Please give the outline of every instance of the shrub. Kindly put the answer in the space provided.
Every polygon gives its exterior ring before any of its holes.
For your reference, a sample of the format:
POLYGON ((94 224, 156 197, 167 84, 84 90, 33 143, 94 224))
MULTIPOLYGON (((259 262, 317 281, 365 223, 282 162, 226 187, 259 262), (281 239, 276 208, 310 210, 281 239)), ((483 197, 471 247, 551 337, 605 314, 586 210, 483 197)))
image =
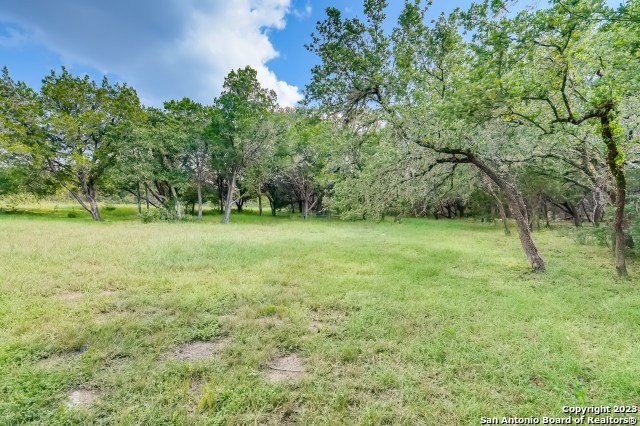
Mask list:
POLYGON ((594 245, 611 247, 610 240, 611 237, 610 232, 611 232, 610 227, 606 226, 594 227, 587 226, 576 229, 573 235, 577 243, 583 245, 594 245))
POLYGON ((142 216, 142 223, 164 222, 168 222, 187 221, 191 220, 191 216, 184 215, 182 218, 179 218, 177 213, 175 210, 163 207, 162 207, 145 212, 142 216))

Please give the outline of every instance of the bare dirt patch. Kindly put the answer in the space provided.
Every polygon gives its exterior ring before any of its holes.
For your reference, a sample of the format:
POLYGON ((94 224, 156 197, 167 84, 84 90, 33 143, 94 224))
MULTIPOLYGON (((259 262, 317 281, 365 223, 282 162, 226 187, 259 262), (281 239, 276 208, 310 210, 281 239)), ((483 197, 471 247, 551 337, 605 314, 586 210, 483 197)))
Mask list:
POLYGON ((212 358, 217 353, 221 352, 229 343, 231 339, 225 338, 212 342, 198 341, 192 342, 179 346, 174 352, 171 358, 176 360, 195 361, 212 358))
POLYGON ((306 369, 302 360, 298 355, 294 354, 288 354, 290 355, 274 358, 266 365, 265 374, 267 379, 273 383, 294 382, 300 379, 305 373, 306 369))
POLYGON ((99 394, 95 390, 85 389, 79 389, 72 391, 67 402, 67 408, 71 408, 81 406, 89 406, 95 403, 99 398, 99 394))

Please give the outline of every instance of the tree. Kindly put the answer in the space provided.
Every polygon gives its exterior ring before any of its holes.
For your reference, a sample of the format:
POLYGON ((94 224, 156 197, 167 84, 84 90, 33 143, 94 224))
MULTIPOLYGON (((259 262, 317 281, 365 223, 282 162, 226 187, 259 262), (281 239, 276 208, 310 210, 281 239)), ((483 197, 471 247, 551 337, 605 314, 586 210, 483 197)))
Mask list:
POLYGON ((8 69, 4 67, 0 81, 0 172, 1 176, 0 193, 7 193, 31 192, 40 195, 52 193, 60 186, 42 171, 42 158, 36 156, 39 140, 43 136, 38 127, 42 114, 38 106, 38 93, 29 87, 23 82, 15 81, 10 77, 8 69))
POLYGON ((322 119, 310 111, 302 110, 291 117, 294 121, 288 133, 288 140, 287 155, 288 163, 282 170, 289 184, 294 197, 299 201, 299 209, 303 218, 307 219, 310 212, 320 206, 325 191, 331 180, 333 174, 328 168, 336 134, 331 123, 322 119))
POLYGON ((257 79, 257 72, 248 66, 244 69, 232 70, 225 79, 223 92, 215 101, 215 105, 209 130, 215 161, 221 169, 226 170, 227 190, 223 222, 228 224, 233 203, 243 195, 235 196, 239 177, 247 166, 257 161, 263 156, 265 150, 272 141, 277 133, 274 123, 271 117, 276 108, 276 96, 274 91, 262 88, 257 79))
POLYGON ((97 220, 101 218, 98 203, 98 191, 107 172, 113 164, 114 146, 112 135, 130 129, 130 117, 140 108, 136 91, 126 85, 110 84, 106 77, 100 86, 88 77, 75 77, 64 68, 59 75, 54 71, 44 79, 39 95, 22 84, 13 82, 5 71, 3 78, 3 90, 6 94, 2 100, 2 105, 5 127, 12 128, 9 133, 14 144, 22 145, 32 159, 32 164, 40 168, 47 177, 65 188, 74 199, 97 220))
POLYGON ((486 95, 478 93, 477 87, 469 83, 472 71, 467 65, 469 52, 458 31, 459 21, 456 14, 449 17, 441 17, 431 28, 425 24, 425 10, 418 1, 414 3, 407 2, 391 37, 384 34, 385 8, 388 2, 381 0, 366 0, 364 7, 366 23, 356 18, 342 19, 339 9, 327 8, 327 20, 318 23, 316 34, 308 49, 320 56, 321 64, 314 67, 312 81, 306 88, 307 100, 319 101, 326 111, 340 114, 347 120, 366 112, 377 114, 376 120, 393 128, 398 142, 402 144, 416 144, 431 154, 432 161, 426 166, 425 173, 444 168, 451 170, 462 164, 473 165, 494 182, 508 199, 512 214, 516 221, 522 245, 534 271, 543 271, 545 266, 530 233, 525 204, 510 171, 506 169, 501 157, 514 143, 516 134, 508 131, 506 123, 496 123, 491 120, 493 104, 486 95), (500 137, 505 143, 489 146, 488 139, 495 136, 500 137), (463 94, 464 102, 457 102, 456 97, 463 94))
POLYGON ((495 92, 504 110, 504 116, 515 122, 536 128, 542 135, 552 135, 579 127, 598 135, 606 150, 606 162, 614 188, 610 195, 616 211, 613 226, 616 271, 621 278, 628 276, 625 260, 625 206, 626 202, 625 147, 631 143, 630 132, 624 128, 621 118, 626 97, 637 96, 640 83, 638 76, 637 36, 640 23, 630 1, 617 12, 597 0, 553 1, 550 8, 532 11, 523 11, 513 18, 506 17, 496 20, 490 18, 489 2, 477 6, 469 16, 476 14, 475 35, 476 68, 482 72, 481 86, 495 92))
POLYGON ((175 119, 180 130, 178 134, 182 136, 185 150, 184 155, 184 165, 196 183, 198 210, 198 218, 202 219, 202 207, 203 203, 202 188, 206 181, 211 175, 211 148, 206 133, 206 127, 211 119, 211 109, 206 107, 187 98, 184 98, 180 101, 173 101, 165 102, 164 106, 166 111, 175 119))

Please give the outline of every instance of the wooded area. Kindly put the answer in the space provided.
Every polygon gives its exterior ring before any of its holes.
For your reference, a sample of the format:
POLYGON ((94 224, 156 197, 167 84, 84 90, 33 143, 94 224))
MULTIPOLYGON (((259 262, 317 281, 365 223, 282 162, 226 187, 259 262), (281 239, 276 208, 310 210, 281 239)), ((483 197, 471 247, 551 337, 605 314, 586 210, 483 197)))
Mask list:
POLYGON ((617 275, 627 277, 626 257, 634 251, 640 230, 639 117, 640 95, 640 7, 637 1, 628 0, 615 10, 599 0, 554 0, 549 5, 509 14, 502 1, 487 1, 427 23, 425 18, 428 2, 407 2, 393 30, 385 32, 385 0, 366 0, 363 19, 343 17, 337 8, 329 8, 307 47, 320 58, 306 91, 305 105, 294 108, 278 108, 275 93, 260 86, 255 70, 248 67, 229 72, 222 93, 208 106, 186 99, 165 102, 164 109, 142 106, 134 89, 126 84, 93 81, 87 76, 74 76, 64 68, 45 77, 39 92, 14 79, 5 67, 0 85, 0 194, 29 193, 45 196, 65 190, 96 220, 101 220, 100 198, 132 196, 145 221, 180 220, 188 213, 202 217, 203 203, 214 203, 229 223, 233 206, 240 212, 247 201, 256 200, 263 215, 263 200, 268 201, 271 216, 283 208, 307 218, 310 214, 335 215, 347 219, 375 220, 388 216, 474 217, 501 221, 508 235, 510 219, 515 222, 520 241, 534 271, 545 271, 545 262, 534 241, 535 230, 558 221, 570 221, 576 227, 592 227, 594 237, 612 249, 617 275))

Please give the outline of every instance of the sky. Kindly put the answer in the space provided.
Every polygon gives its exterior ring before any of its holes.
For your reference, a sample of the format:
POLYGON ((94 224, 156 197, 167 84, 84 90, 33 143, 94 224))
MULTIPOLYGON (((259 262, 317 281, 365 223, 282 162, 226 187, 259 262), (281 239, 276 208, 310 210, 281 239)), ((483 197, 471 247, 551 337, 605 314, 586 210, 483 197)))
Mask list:
MULTIPOLYGON (((99 82, 105 74, 111 81, 125 82, 134 87, 145 105, 160 106, 167 100, 188 97, 205 104, 211 104, 220 93, 224 79, 230 70, 250 66, 257 70, 260 84, 275 91, 282 106, 294 106, 302 97, 302 93, 311 76, 311 68, 318 59, 303 46, 310 41, 317 21, 324 19, 326 6, 337 7, 347 17, 355 17, 362 9, 362 0, 61 0, 0 0, 0 66, 7 66, 12 77, 39 89, 42 78, 53 70, 65 66, 74 74, 88 74, 99 82)), ((434 18, 457 7, 466 8, 472 0, 434 0, 428 18, 434 18)), ((389 0, 388 16, 392 22, 401 11, 403 0, 389 0)))

